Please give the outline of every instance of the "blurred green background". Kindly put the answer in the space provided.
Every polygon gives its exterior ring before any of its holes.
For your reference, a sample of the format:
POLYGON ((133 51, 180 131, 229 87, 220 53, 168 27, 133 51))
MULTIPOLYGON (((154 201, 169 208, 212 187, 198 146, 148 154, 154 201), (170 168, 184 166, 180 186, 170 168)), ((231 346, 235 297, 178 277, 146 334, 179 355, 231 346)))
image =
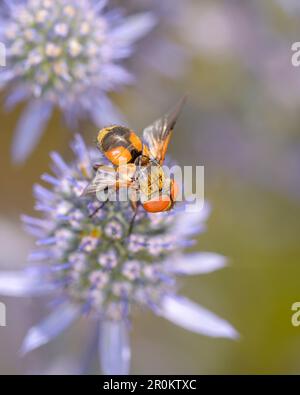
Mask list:
MULTIPOLYGON (((291 305, 300 299, 300 245, 299 240, 300 198, 300 68, 294 68, 291 63, 291 44, 300 40, 300 9, 286 7, 294 1, 256 0, 188 1, 184 3, 168 23, 162 19, 155 36, 166 34, 182 49, 183 70, 173 79, 137 68, 138 85, 114 96, 133 128, 140 130, 170 107, 182 93, 188 92, 189 100, 172 141, 169 152, 183 165, 205 165, 205 197, 213 207, 206 232, 199 237, 195 250, 213 251, 229 256, 229 266, 219 272, 184 280, 182 292, 232 323, 242 335, 237 342, 208 338, 190 333, 148 313, 135 316, 132 334, 133 374, 167 374, 300 373, 300 329, 291 325, 291 305)), ((57 113, 50 123, 38 147, 26 163, 19 168, 12 165, 10 155, 13 130, 22 106, 9 115, 1 110, 0 178, 1 192, 0 221, 0 264, 3 269, 22 268, 26 263, 26 256, 34 242, 22 231, 19 219, 21 213, 33 214, 32 186, 48 168, 50 150, 57 150, 71 160, 68 144, 72 136, 57 113)), ((27 328, 47 313, 42 301, 18 300, 6 298, 8 327, 0 329, 0 374, 26 373, 39 371, 60 373, 72 369, 74 358, 79 358, 80 346, 87 338, 88 325, 82 321, 50 345, 21 360, 17 353, 27 328)), ((87 142, 93 143, 97 131, 92 125, 82 125, 82 132, 87 142)))

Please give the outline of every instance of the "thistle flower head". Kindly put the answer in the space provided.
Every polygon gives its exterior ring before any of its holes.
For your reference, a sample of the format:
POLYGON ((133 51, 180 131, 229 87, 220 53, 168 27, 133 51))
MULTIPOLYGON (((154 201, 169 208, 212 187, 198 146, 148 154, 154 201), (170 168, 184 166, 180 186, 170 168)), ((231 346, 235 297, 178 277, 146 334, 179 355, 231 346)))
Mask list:
POLYGON ((175 290, 175 276, 167 270, 164 263, 171 254, 178 253, 186 241, 178 239, 172 231, 177 212, 150 214, 141 208, 136 218, 132 234, 128 236, 129 227, 133 214, 133 210, 129 202, 109 202, 99 209, 102 204, 93 197, 82 198, 82 193, 93 177, 93 157, 98 160, 100 154, 88 151, 80 137, 76 136, 73 146, 76 156, 75 162, 69 167, 57 153, 52 153, 54 176, 46 174, 41 178, 52 185, 52 191, 47 191, 39 185, 35 186, 36 208, 44 212, 44 219, 36 221, 26 216, 23 217, 27 229, 40 237, 37 243, 40 248, 29 257, 31 261, 44 260, 48 263, 53 281, 60 286, 61 291, 66 297, 99 315, 115 319, 127 319, 133 305, 138 304, 146 305, 152 309, 157 309, 164 295, 175 290))
MULTIPOLYGON (((120 9, 111 9, 108 0, 25 0, 8 4, 8 15, 3 15, 5 6, 0 7, 0 41, 5 44, 7 52, 7 67, 0 71, 0 87, 7 87, 10 93, 7 99, 7 106, 11 107, 23 100, 29 100, 29 107, 18 127, 26 137, 15 142, 16 150, 20 149, 20 142, 31 140, 29 134, 34 138, 40 131, 51 114, 51 109, 55 106, 60 108, 70 126, 75 128, 78 118, 86 116, 99 126, 116 119, 117 112, 106 96, 107 92, 114 91, 125 85, 133 83, 134 77, 121 66, 122 60, 132 55, 134 43, 149 32, 156 22, 151 13, 141 13, 125 18, 120 9), (32 118, 39 115, 39 127, 34 126, 37 122, 32 118), (31 126, 37 129, 35 136, 30 130, 31 126), (30 124, 27 129, 26 123, 30 124)), ((29 153, 15 152, 16 160, 22 160, 29 153)))
POLYGON ((100 331, 96 339, 99 345, 99 355, 103 372, 107 374, 125 374, 129 372, 130 363, 129 326, 133 316, 133 307, 138 306, 149 308, 155 313, 187 329, 210 336, 235 338, 238 334, 231 325, 203 308, 183 297, 177 296, 178 276, 206 273, 224 267, 225 257, 211 253, 183 253, 184 248, 191 245, 193 235, 202 231, 208 210, 190 214, 180 209, 174 209, 168 213, 150 214, 142 209, 138 212, 132 233, 128 236, 133 210, 127 201, 108 201, 104 206, 94 197, 82 197, 82 193, 93 177, 93 163, 99 160, 99 153, 88 149, 78 134, 72 145, 76 159, 69 165, 56 153, 52 153, 52 174, 43 174, 42 179, 50 185, 50 190, 38 184, 34 188, 36 202, 35 209, 43 214, 38 218, 23 216, 24 227, 37 238, 37 249, 29 256, 30 268, 22 274, 11 272, 0 273, 0 294, 20 296, 51 294, 56 298, 54 311, 40 324, 30 329, 23 343, 22 352, 28 352, 52 340, 81 315, 89 315, 100 322, 100 331))
POLYGON ((89 6, 89 0, 61 0, 57 1, 45 0, 29 0, 15 7, 11 15, 11 19, 7 25, 5 35, 8 46, 9 59, 13 73, 16 79, 25 83, 30 94, 35 97, 40 97, 63 106, 74 103, 77 95, 85 94, 87 89, 94 83, 104 89, 106 82, 100 69, 106 67, 112 62, 114 49, 112 40, 110 36, 110 29, 109 20, 103 15, 97 13, 96 7, 89 6))

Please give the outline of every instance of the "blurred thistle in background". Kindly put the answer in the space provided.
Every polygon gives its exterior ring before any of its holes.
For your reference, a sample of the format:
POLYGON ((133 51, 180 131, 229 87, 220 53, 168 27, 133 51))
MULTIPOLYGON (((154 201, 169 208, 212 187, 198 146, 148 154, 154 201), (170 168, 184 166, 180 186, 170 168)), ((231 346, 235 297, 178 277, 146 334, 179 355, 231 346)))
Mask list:
MULTIPOLYGON (((180 0, 126 0, 126 7, 131 13, 141 12, 145 10, 151 11, 155 16, 157 23, 155 29, 143 41, 143 50, 137 53, 138 62, 137 67, 150 72, 158 73, 155 78, 161 76, 166 77, 171 80, 182 76, 187 69, 191 55, 188 49, 183 44, 180 39, 182 36, 182 15, 188 3, 180 0)), ((143 94, 156 94, 153 88, 143 94)), ((112 0, 119 4, 124 4, 123 0, 112 0)), ((165 92, 160 92, 161 96, 165 92)))
POLYGON ((195 107, 200 112, 193 122, 201 126, 201 132, 194 136, 200 144, 194 144, 206 165, 219 172, 220 166, 240 179, 246 178, 253 183, 273 192, 283 194, 298 201, 300 194, 299 170, 300 163, 299 144, 295 137, 298 133, 297 127, 298 119, 297 115, 300 105, 300 87, 299 68, 292 67, 291 60, 292 55, 291 46, 295 41, 299 41, 299 1, 287 0, 280 1, 258 0, 245 1, 235 0, 224 2, 217 0, 190 1, 188 8, 184 6, 182 16, 181 40, 193 55, 193 67, 186 80, 188 85, 190 79, 194 81, 191 91, 195 107))
POLYGON ((98 348, 103 374, 128 374, 130 369, 130 354, 129 333, 132 311, 138 305, 148 308, 158 315, 191 331, 213 337, 237 338, 238 334, 230 324, 188 299, 177 295, 178 284, 177 277, 207 273, 224 267, 226 259, 219 254, 201 252, 185 253, 184 249, 194 244, 192 238, 203 231, 209 211, 207 206, 197 212, 189 213, 180 205, 168 213, 150 214, 141 209, 138 213, 133 231, 128 240, 128 229, 133 213, 129 202, 109 202, 101 208, 101 203, 93 197, 82 198, 82 193, 93 177, 93 163, 99 160, 99 151, 88 150, 80 136, 76 135, 72 147, 75 154, 75 161, 69 165, 56 152, 52 153, 54 176, 46 174, 41 178, 52 186, 49 190, 37 184, 34 189, 36 200, 36 210, 43 213, 42 218, 23 216, 24 227, 37 238, 38 249, 28 257, 32 267, 23 272, 1 272, 0 277, 0 294, 11 296, 36 296, 56 293, 53 312, 38 325, 30 329, 23 343, 22 352, 26 353, 49 342, 63 331, 76 319, 83 315, 99 321, 99 331, 94 340, 93 351, 98 348), (94 217, 89 216, 99 209, 94 217))
POLYGON ((147 34, 156 23, 152 13, 140 13, 125 18, 122 14, 122 10, 118 8, 113 9, 109 8, 109 1, 81 0, 25 0, 23 1, 6 1, 0 11, 0 42, 4 43, 7 49, 7 67, 0 70, 0 86, 9 92, 6 102, 6 108, 12 108, 18 103, 24 100, 28 101, 28 105, 18 123, 13 144, 13 159, 17 162, 23 162, 36 145, 52 113, 54 107, 59 107, 63 113, 66 121, 70 128, 76 128, 78 119, 87 117, 99 127, 106 124, 120 120, 121 115, 107 96, 108 92, 119 90, 122 86, 134 83, 134 77, 121 64, 123 60, 133 55, 135 42, 147 34))

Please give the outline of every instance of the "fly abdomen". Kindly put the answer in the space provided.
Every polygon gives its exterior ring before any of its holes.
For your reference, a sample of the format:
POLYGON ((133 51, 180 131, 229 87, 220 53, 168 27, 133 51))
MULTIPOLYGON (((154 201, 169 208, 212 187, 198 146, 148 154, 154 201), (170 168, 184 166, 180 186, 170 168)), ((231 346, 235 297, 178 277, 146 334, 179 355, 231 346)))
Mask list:
POLYGON ((142 154, 142 143, 140 139, 134 132, 127 128, 120 126, 112 126, 100 130, 97 137, 98 145, 101 150, 110 162, 116 166, 123 164, 132 163, 142 154))

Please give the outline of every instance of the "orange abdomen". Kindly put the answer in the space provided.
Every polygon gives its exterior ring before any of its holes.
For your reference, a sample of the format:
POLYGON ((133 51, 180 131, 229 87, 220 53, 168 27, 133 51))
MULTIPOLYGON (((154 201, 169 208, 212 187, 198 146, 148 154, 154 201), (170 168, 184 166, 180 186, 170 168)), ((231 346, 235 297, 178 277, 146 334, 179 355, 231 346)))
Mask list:
POLYGON ((111 126, 103 129, 99 132, 97 137, 98 145, 101 150, 110 162, 116 166, 123 164, 132 163, 142 154, 142 143, 140 139, 134 132, 127 128, 120 126, 111 126))
POLYGON ((173 206, 177 196, 178 192, 178 187, 177 183, 173 180, 170 180, 170 195, 163 195, 155 197, 145 202, 143 202, 143 206, 146 211, 152 213, 154 213, 166 211, 170 210, 173 206))
POLYGON ((147 212, 154 213, 160 212, 167 211, 172 207, 172 201, 170 197, 168 196, 161 196, 156 199, 150 200, 146 202, 143 203, 143 207, 147 212))

